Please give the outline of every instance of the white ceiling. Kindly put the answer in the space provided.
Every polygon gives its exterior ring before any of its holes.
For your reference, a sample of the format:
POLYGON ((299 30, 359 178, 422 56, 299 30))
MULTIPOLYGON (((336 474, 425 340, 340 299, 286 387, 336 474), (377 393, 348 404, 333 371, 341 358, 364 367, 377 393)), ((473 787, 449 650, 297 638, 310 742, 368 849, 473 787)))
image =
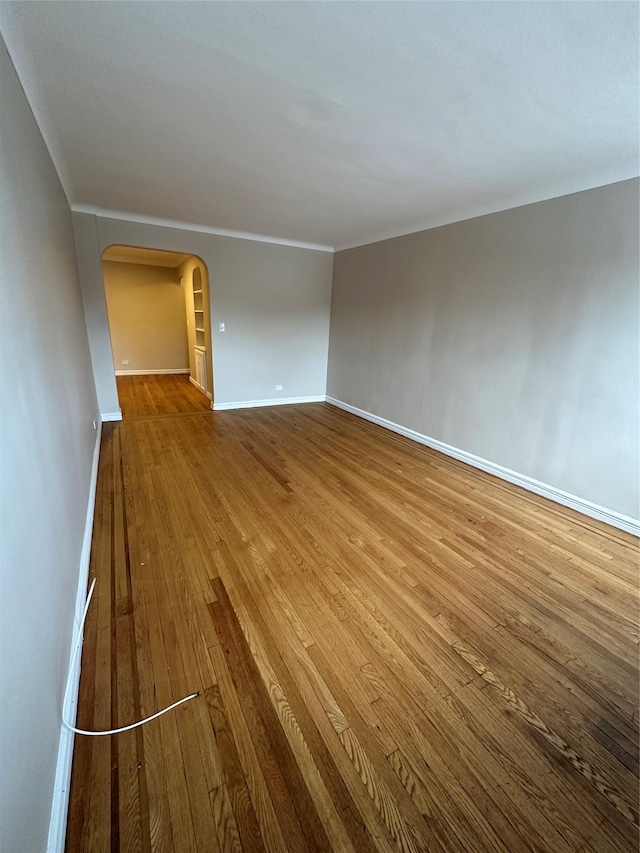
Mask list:
POLYGON ((149 249, 126 246, 115 245, 106 249, 102 255, 102 260, 115 262, 141 264, 153 266, 158 266, 166 268, 177 268, 190 256, 183 254, 161 250, 149 249))
POLYGON ((71 202, 115 210, 340 247, 367 242, 624 179, 638 174, 638 4, 631 2, 25 2, 1 4, 0 26, 71 202))

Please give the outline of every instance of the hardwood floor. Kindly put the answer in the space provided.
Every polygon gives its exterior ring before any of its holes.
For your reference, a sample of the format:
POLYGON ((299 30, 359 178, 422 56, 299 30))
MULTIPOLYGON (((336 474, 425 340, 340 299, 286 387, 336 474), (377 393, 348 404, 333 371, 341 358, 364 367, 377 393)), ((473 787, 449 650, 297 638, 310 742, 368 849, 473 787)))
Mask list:
POLYGON ((173 415, 183 413, 211 411, 211 401, 190 382, 187 374, 163 374, 161 375, 133 375, 116 377, 119 400, 124 419, 163 415, 173 415))
POLYGON ((67 841, 67 851, 439 851, 568 851, 621 853, 638 850, 638 543, 635 539, 322 403, 176 417, 150 416, 105 426, 99 473, 91 569, 98 583, 85 632, 78 721, 82 727, 109 728, 148 715, 195 690, 199 697, 143 727, 114 737, 76 737, 67 841))

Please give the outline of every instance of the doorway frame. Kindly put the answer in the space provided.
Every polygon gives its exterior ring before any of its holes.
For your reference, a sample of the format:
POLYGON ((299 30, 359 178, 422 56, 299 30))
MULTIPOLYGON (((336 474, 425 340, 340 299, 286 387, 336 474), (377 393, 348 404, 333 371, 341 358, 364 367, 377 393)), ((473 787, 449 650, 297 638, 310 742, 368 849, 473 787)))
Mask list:
MULTIPOLYGON (((146 250, 184 256, 195 259, 201 271, 205 321, 206 368, 211 379, 211 392, 202 392, 210 401, 211 408, 213 411, 215 396, 215 377, 213 367, 213 336, 210 279, 208 265, 201 256, 194 252, 153 246, 130 243, 113 242, 104 247, 100 252, 99 256, 103 296, 104 299, 112 358, 113 373, 120 410, 122 409, 117 384, 117 373, 115 364, 111 326, 109 315, 104 276, 104 254, 114 247, 138 250, 146 250)), ((191 382, 191 369, 188 373, 191 382)))

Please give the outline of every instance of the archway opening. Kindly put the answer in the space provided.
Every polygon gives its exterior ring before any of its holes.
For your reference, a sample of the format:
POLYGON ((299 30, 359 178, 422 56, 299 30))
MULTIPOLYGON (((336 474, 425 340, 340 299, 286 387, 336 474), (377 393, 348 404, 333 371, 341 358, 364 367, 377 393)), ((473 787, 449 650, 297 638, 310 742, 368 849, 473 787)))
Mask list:
POLYGON ((102 254, 103 278, 118 395, 124 419, 211 410, 214 394, 209 277, 206 263, 195 255, 135 246, 111 245, 102 254))

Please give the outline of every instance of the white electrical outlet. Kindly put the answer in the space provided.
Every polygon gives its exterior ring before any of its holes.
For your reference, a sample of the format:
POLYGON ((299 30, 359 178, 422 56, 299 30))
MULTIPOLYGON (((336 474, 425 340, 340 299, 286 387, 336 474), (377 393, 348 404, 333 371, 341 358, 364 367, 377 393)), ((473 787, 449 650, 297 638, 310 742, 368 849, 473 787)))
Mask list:
POLYGON ((225 324, 226 323, 222 322, 218 324, 219 332, 224 332, 225 330, 225 324))
POLYGON ((129 365, 129 360, 127 359, 123 360, 122 359, 122 364, 125 365, 129 365))
POLYGON ((276 391, 282 391, 283 389, 283 385, 276 385, 275 388, 276 391))

